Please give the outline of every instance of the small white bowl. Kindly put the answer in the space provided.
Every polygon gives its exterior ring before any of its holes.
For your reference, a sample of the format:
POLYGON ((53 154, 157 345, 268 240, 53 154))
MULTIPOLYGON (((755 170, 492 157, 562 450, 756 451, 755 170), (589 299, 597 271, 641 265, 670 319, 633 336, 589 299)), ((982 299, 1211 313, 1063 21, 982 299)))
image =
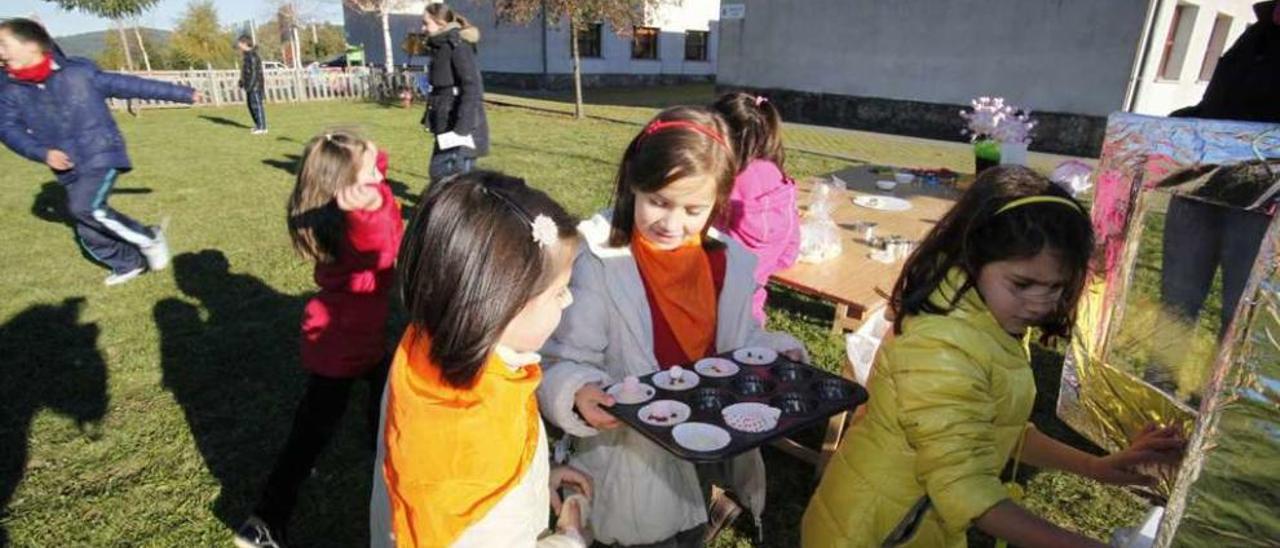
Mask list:
POLYGON ((878 180, 875 184, 878 189, 882 190, 887 191, 891 191, 899 184, 895 181, 883 180, 878 180))
POLYGON ((911 173, 907 172, 897 172, 894 176, 895 181, 899 184, 903 184, 904 185, 912 183, 915 179, 915 175, 911 173))

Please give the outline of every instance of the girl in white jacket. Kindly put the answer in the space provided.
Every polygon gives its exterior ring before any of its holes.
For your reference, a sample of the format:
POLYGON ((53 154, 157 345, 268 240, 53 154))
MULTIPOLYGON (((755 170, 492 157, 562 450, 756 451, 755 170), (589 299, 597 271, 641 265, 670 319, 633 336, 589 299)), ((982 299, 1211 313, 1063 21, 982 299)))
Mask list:
MULTIPOLYGON (((543 350, 545 377, 538 394, 543 414, 576 439, 571 464, 594 477, 592 524, 597 541, 614 545, 699 546, 708 517, 698 470, 617 421, 602 409, 615 403, 602 388, 629 375, 641 375, 745 346, 766 346, 799 360, 807 359, 802 344, 788 335, 765 332, 751 314, 755 258, 736 242, 710 229, 709 222, 726 202, 737 168, 723 121, 710 110, 694 107, 677 107, 660 113, 628 146, 619 169, 612 211, 578 225, 586 246, 580 250, 574 264, 571 288, 576 300, 543 350)), ((764 503, 764 466, 758 451, 752 451, 723 465, 717 474, 758 519, 764 503)))

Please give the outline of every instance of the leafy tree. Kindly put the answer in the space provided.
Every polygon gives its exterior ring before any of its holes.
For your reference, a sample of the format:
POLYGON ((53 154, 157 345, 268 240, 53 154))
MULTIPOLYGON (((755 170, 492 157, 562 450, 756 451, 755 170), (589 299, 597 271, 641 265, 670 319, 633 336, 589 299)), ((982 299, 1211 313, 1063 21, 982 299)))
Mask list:
POLYGON ((202 68, 208 65, 218 68, 230 68, 234 66, 237 56, 234 47, 235 37, 219 25, 217 10, 211 0, 193 0, 179 20, 170 41, 170 47, 176 64, 183 68, 191 67, 202 68))

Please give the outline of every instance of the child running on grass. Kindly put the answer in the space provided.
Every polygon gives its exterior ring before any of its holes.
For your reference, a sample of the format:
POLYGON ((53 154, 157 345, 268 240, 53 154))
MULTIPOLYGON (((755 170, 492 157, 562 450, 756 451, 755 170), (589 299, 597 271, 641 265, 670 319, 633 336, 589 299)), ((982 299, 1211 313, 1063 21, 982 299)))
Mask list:
POLYGON ((67 194, 67 208, 74 221, 76 236, 86 253, 112 270, 103 282, 109 286, 125 283, 149 270, 157 271, 167 267, 171 253, 160 227, 145 225, 111 208, 106 202, 120 175, 132 169, 123 138, 105 102, 106 98, 135 98, 187 103, 199 101, 200 93, 188 87, 101 71, 90 60, 64 57, 45 28, 29 19, 16 18, 0 21, 0 60, 5 72, 0 78, 0 141, 22 157, 48 165, 67 194))

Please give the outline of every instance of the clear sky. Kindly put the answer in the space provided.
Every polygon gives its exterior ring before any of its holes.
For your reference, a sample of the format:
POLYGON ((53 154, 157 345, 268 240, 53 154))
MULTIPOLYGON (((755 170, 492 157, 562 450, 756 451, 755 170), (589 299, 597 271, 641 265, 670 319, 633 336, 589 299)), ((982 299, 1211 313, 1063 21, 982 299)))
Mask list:
MULTIPOLYGON (((64 11, 55 3, 44 0, 0 0, 0 18, 15 17, 38 17, 55 37, 102 30, 110 28, 111 21, 80 13, 64 11)), ((225 25, 253 19, 261 22, 274 15, 276 2, 269 0, 213 0, 218 12, 220 22, 225 25)), ((138 19, 143 27, 172 29, 176 21, 185 10, 190 0, 161 0, 156 6, 138 19)), ((342 23, 341 0, 305 0, 301 2, 303 13, 318 19, 342 23)))

